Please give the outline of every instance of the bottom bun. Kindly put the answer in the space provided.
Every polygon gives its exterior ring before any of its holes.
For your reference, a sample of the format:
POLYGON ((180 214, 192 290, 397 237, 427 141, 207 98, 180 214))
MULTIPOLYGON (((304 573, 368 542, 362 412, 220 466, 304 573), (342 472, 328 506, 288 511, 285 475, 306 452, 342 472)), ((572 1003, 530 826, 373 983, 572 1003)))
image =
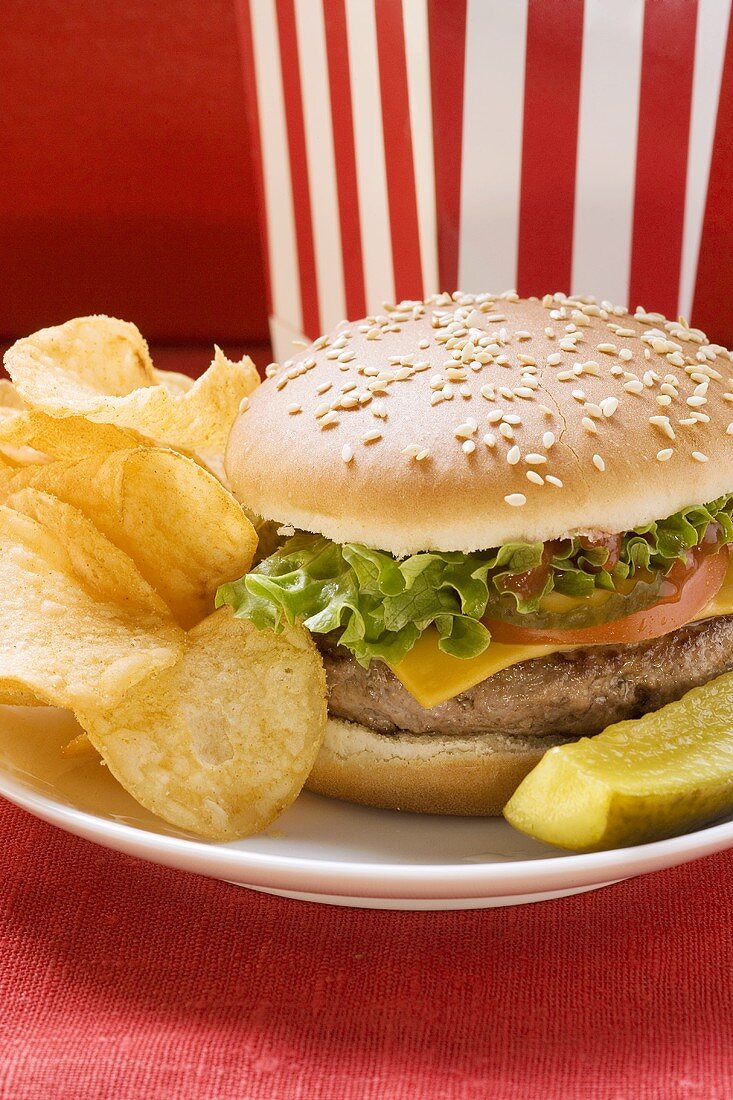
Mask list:
POLYGON ((359 724, 329 717, 324 742, 306 784, 307 789, 323 795, 374 807, 421 813, 463 816, 498 816, 518 785, 549 748, 576 738, 515 736, 492 733, 461 737, 442 737, 438 734, 415 734, 405 731, 389 734, 380 734, 359 724))

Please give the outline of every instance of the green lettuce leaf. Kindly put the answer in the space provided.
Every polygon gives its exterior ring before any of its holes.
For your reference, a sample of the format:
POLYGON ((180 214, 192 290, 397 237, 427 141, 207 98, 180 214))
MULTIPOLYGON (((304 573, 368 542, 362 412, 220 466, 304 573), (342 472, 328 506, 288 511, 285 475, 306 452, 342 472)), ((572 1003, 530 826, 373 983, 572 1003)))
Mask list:
POLYGON ((667 574, 675 562, 704 540, 710 524, 715 523, 717 538, 733 543, 733 493, 623 534, 618 561, 611 565, 608 549, 574 537, 551 543, 510 543, 489 551, 470 553, 425 551, 400 560, 387 553, 356 544, 338 545, 318 535, 297 533, 240 580, 222 586, 217 593, 217 606, 228 603, 239 617, 249 618, 259 629, 281 630, 284 622, 300 622, 314 634, 331 634, 365 666, 377 657, 393 665, 399 663, 431 624, 437 629, 440 650, 460 658, 471 658, 486 650, 491 636, 481 619, 536 614, 543 596, 551 591, 582 598, 598 588, 613 591, 615 580, 627 580, 642 570, 644 575, 667 574), (515 584, 526 573, 532 577, 532 585, 515 584))

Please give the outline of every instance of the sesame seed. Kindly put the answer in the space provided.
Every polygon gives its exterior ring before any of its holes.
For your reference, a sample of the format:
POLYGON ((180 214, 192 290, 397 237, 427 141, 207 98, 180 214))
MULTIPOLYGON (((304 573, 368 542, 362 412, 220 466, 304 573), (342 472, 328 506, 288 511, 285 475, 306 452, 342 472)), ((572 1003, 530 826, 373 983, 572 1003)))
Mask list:
POLYGON ((578 401, 584 401, 586 396, 584 390, 577 389, 572 391, 572 397, 578 401))
POLYGON ((425 448, 417 453, 415 457, 416 461, 421 462, 428 458, 430 454, 429 449, 425 448))
POLYGON ((669 406, 672 402, 672 399, 669 395, 663 394, 656 396, 656 403, 663 407, 669 406))
POLYGON ((517 396, 524 399, 529 399, 533 398, 534 394, 534 390, 527 386, 522 386, 515 388, 514 393, 517 396))
POLYGON ((486 415, 486 419, 489 424, 497 423, 502 420, 504 415, 501 409, 493 409, 486 415))
POLYGON ((678 392, 675 386, 670 383, 664 382, 660 387, 660 392, 665 395, 669 396, 672 398, 678 397, 678 392))
POLYGON ((540 403, 539 407, 545 417, 550 418, 554 415, 552 409, 546 405, 540 403))
POLYGON ((595 467, 601 472, 605 472, 605 464, 602 458, 599 454, 594 454, 592 460, 595 467))
POLYGON ((553 475, 548 474, 545 478, 546 481, 556 487, 561 488, 563 487, 563 483, 560 478, 553 475))
POLYGON ((463 442, 462 447, 463 452, 467 455, 472 454, 476 448, 476 443, 472 440, 468 439, 463 442))
POLYGON ((526 471, 526 478, 532 483, 540 486, 544 484, 544 480, 543 477, 533 470, 526 471))
POLYGON ((642 382, 637 379, 631 379, 623 384, 624 390, 630 393, 637 394, 637 395, 643 393, 644 387, 642 382))
POLYGON ((354 408, 359 405, 359 400, 357 396, 349 395, 345 395, 338 401, 334 403, 332 407, 345 409, 354 408))
POLYGON ((330 410, 330 402, 324 402, 319 404, 316 408, 314 412, 314 417, 319 418, 325 416, 330 410))
POLYGON ((444 400, 443 395, 441 391, 438 391, 431 394, 430 402, 431 406, 436 406, 444 400))
POLYGON ((691 407, 700 407, 706 404, 707 400, 704 396, 700 395, 694 395, 686 399, 686 404, 691 407))
POLYGON ((598 419, 603 418, 603 410, 600 405, 587 401, 584 407, 588 416, 598 419))
POLYGON ((673 448, 666 448, 658 451, 656 455, 657 460, 661 462, 665 462, 669 460, 673 453, 673 448))
POLYGON ((554 444, 556 440, 555 434, 549 431, 543 434, 542 439, 542 443, 545 448, 549 450, 554 444))
POLYGON ((596 350, 604 354, 613 355, 617 355, 617 348, 615 344, 609 343, 601 343, 596 346, 596 350))
POLYGON ((722 396, 724 400, 729 402, 733 402, 733 393, 729 392, 724 392, 722 396))
POLYGON ((322 395, 329 391, 332 387, 332 382, 328 381, 322 383, 316 388, 316 392, 318 395, 322 395))
POLYGON ((287 406, 287 412, 292 415, 299 414, 302 410, 302 405, 295 403, 293 403, 287 406))
POLYGON ((618 409, 619 403, 618 399, 614 397, 609 397, 600 402, 600 407, 604 416, 607 418, 611 417, 616 411, 618 409))
POLYGON ((483 435, 483 441, 487 447, 492 448, 496 445, 496 436, 492 433, 487 433, 483 435))
POLYGON ((534 357, 528 355, 522 354, 518 354, 517 357, 518 362, 526 366, 536 366, 536 361, 534 357))
POLYGON ((597 429, 596 425, 594 421, 588 417, 583 417, 581 421, 582 426, 591 434, 597 434, 597 429))
POLYGON ((475 434, 477 430, 477 425, 475 421, 471 420, 457 426, 454 430, 454 436, 458 439, 465 439, 475 434))
POLYGON ((623 348, 618 352, 619 359, 625 362, 631 361, 633 358, 633 352, 629 349, 623 348))
POLYGON ((562 364, 562 354, 555 352, 548 355, 547 360, 548 365, 552 366, 556 366, 562 364))
POLYGON ((670 439, 675 440, 675 434, 670 422, 669 417, 665 416, 656 415, 649 418, 649 423, 661 429, 670 439))
POLYGON ((514 432, 512 427, 508 424, 504 423, 500 423, 498 429, 503 438, 510 440, 514 438, 514 432))
POLYGON ((418 347, 423 350, 427 349, 430 345, 429 339, 424 339, 419 342, 418 347))
POLYGON ((513 391, 507 387, 500 387, 499 392, 501 396, 508 400, 512 400, 514 396, 514 391, 513 391))
POLYGON ((354 456, 353 448, 347 443, 343 445, 341 452, 341 456, 343 461, 347 463, 351 462, 354 456))
POLYGON ((697 451, 692 451, 692 458, 699 462, 704 463, 708 461, 708 456, 701 452, 697 451))
POLYGON ((338 417, 334 411, 329 411, 328 413, 320 418, 319 426, 322 429, 334 426, 339 423, 338 417))
POLYGON ((727 434, 732 435, 733 435, 733 422, 730 422, 726 430, 727 434))
POLYGON ((522 423, 521 418, 516 414, 510 413, 506 413, 501 415, 504 422, 513 426, 520 426, 522 423))
POLYGON ((411 444, 402 449, 401 453, 410 457, 415 458, 421 449, 420 445, 415 444, 411 444))
POLYGON ((541 465, 547 463, 547 456, 537 453, 530 453, 525 456, 526 463, 530 465, 541 465))
POLYGON ((521 453, 518 446, 514 445, 507 451, 506 458, 507 462, 511 465, 515 465, 521 460, 521 453))
POLYGON ((369 444, 377 441, 382 439, 382 433, 377 430, 371 430, 371 431, 364 433, 361 438, 364 444, 369 444))
POLYGON ((577 350, 574 337, 567 336, 560 340, 559 345, 563 351, 572 352, 576 352, 577 350))
POLYGON ((520 507, 526 504, 526 495, 519 493, 514 493, 503 497, 506 503, 513 507, 520 507))
POLYGON ((238 410, 240 414, 245 412, 249 407, 250 401, 248 396, 244 396, 241 400, 239 404, 238 410))

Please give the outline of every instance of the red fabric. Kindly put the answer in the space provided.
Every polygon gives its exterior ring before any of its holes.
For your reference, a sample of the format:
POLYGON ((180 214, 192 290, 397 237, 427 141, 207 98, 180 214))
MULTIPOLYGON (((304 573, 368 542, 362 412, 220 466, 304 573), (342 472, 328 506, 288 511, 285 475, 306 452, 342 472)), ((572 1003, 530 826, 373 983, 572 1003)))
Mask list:
POLYGON ((0 1096, 9 1100, 116 1100, 128 1098, 206 1100, 535 1100, 725 1100, 733 1094, 732 993, 733 938, 730 910, 733 858, 730 853, 583 896, 522 908, 454 913, 402 913, 339 909, 274 898, 137 861, 59 832, 0 802, 3 867, 0 890, 0 1096))
POLYGON ((2 260, 0 337, 13 337, 85 312, 107 312, 134 320, 149 339, 244 341, 267 339, 266 307, 256 197, 234 0, 129 0, 114 4, 75 0, 4 0, 0 22, 1 50, 0 256, 2 260))

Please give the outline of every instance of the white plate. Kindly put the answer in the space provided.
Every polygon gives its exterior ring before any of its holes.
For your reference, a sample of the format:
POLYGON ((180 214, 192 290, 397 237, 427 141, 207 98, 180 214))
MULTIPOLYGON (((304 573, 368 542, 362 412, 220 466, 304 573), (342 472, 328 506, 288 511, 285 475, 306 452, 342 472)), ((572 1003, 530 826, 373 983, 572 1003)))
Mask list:
POLYGON ((733 846, 733 820, 729 819, 702 830, 662 842, 597 854, 567 855, 523 837, 501 820, 463 819, 412 815, 362 808, 305 793, 265 834, 231 844, 206 843, 173 829, 138 806, 99 762, 65 760, 60 750, 79 730, 68 713, 49 709, 0 707, 0 794, 44 820, 110 848, 165 865, 304 900, 373 908, 416 909, 463 909, 527 903, 589 890, 640 874, 682 863, 733 846))

